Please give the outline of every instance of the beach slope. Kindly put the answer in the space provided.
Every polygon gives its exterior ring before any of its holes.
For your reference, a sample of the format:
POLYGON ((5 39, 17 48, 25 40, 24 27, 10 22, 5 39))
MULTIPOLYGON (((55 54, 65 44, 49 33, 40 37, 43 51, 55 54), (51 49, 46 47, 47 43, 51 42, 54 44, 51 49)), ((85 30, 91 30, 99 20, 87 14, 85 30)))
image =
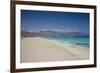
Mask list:
POLYGON ((82 60, 89 59, 89 49, 77 46, 78 45, 74 45, 67 43, 62 43, 55 40, 51 40, 39 37, 24 37, 22 38, 21 39, 21 63, 32 62, 42 62, 57 61, 61 61, 76 60, 82 60))

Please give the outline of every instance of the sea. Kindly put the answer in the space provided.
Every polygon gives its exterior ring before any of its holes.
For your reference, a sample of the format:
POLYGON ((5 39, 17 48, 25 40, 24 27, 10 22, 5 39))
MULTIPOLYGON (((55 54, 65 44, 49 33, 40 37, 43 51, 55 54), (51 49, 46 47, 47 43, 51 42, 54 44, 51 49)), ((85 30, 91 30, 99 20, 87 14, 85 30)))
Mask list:
POLYGON ((90 43, 89 42, 89 36, 51 36, 53 37, 48 37, 48 39, 54 40, 65 43, 70 43, 76 45, 85 47, 89 48, 90 43))

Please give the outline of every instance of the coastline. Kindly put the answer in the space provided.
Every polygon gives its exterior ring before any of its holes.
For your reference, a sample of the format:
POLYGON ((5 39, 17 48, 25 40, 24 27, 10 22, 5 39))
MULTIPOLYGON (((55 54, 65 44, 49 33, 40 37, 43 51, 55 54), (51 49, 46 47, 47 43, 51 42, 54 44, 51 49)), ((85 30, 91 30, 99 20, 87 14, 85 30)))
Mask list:
POLYGON ((22 37, 21 42, 21 63, 30 62, 40 62, 55 61, 60 61, 75 60, 84 60, 89 59, 89 49, 84 47, 82 47, 68 43, 62 43, 58 41, 54 40, 51 40, 39 37, 22 37))

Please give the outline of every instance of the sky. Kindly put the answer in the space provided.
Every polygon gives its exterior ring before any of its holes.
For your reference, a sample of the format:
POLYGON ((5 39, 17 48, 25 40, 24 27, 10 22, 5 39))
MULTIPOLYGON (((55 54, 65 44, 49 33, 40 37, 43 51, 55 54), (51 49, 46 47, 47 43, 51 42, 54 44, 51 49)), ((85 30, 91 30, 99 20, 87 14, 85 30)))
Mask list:
POLYGON ((77 31, 85 33, 89 33, 89 13, 85 13, 73 12, 64 12, 48 11, 44 11, 28 10, 21 10, 21 30, 24 31, 36 32, 41 31, 77 31))

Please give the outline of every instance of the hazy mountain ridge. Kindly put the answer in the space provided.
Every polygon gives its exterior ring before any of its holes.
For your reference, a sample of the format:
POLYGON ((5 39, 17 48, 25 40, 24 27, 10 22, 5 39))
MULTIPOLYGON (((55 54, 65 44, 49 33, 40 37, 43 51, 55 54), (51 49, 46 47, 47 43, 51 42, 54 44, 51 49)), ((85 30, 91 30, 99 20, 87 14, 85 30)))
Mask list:
POLYGON ((33 32, 21 31, 21 36, 24 37, 44 37, 57 36, 87 36, 89 35, 81 32, 73 32, 75 31, 71 32, 64 32, 50 31, 45 31, 33 32))

